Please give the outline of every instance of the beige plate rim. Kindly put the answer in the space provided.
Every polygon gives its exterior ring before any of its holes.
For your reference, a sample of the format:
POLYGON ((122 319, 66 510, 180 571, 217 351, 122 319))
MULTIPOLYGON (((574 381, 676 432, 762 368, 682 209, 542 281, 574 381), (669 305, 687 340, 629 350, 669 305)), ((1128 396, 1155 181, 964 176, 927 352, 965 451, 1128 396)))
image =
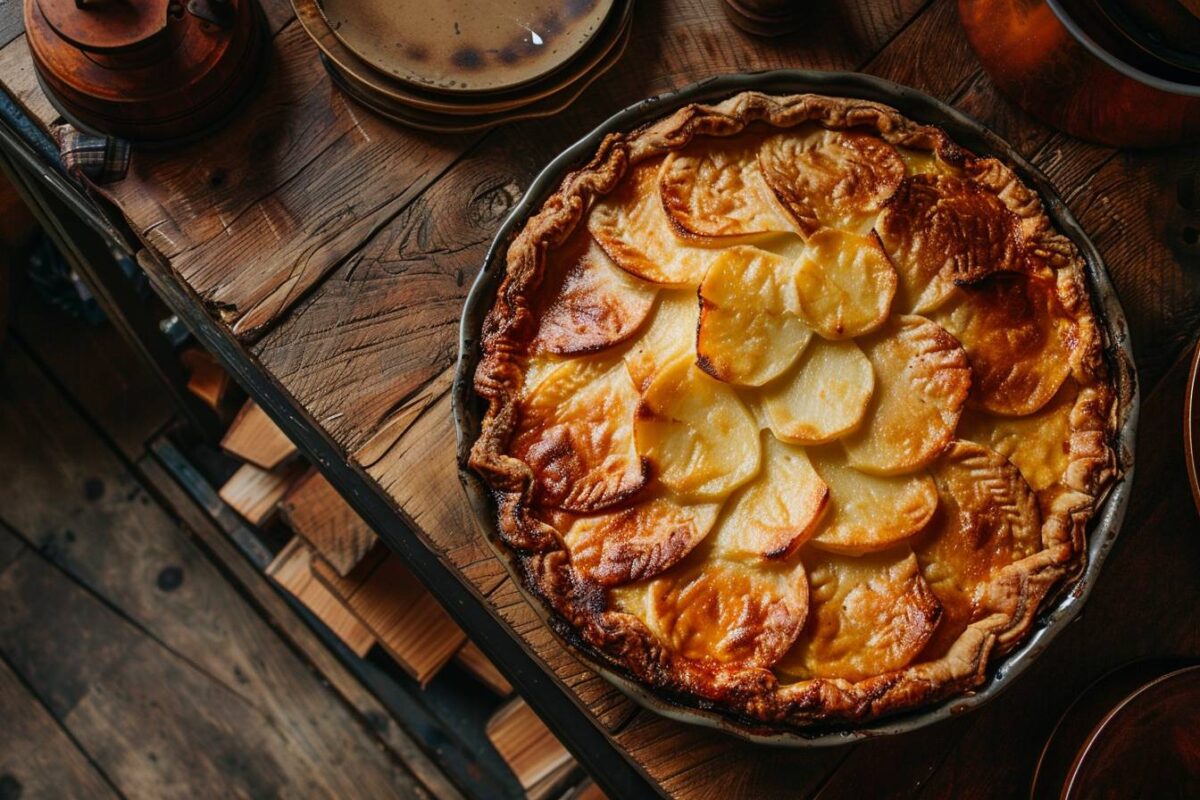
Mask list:
POLYGON ((441 115, 409 108, 385 97, 376 99, 341 74, 331 73, 335 85, 352 98, 385 118, 420 130, 443 133, 467 133, 483 131, 504 123, 552 116, 561 112, 570 105, 598 78, 609 71, 621 58, 631 37, 632 25, 627 25, 618 38, 617 45, 606 59, 579 80, 560 93, 528 105, 490 115, 477 115, 471 118, 441 115))
POLYGON ((467 88, 459 89, 443 86, 430 85, 388 70, 357 50, 352 44, 340 35, 326 15, 324 6, 325 0, 316 0, 318 11, 330 32, 340 45, 371 69, 393 81, 403 84, 408 89, 456 99, 517 93, 537 83, 551 79, 559 73, 570 69, 580 56, 603 35, 608 22, 615 16, 621 0, 611 0, 609 7, 602 15, 596 28, 576 49, 545 71, 512 83, 488 88, 467 88))
POLYGON ((499 114, 528 106, 567 90, 599 68, 609 57, 630 24, 634 0, 615 0, 613 8, 603 27, 612 29, 602 31, 567 65, 547 78, 544 85, 528 85, 524 94, 491 97, 484 101, 474 102, 467 98, 457 101, 427 96, 394 84, 391 80, 345 47, 331 30, 319 7, 318 0, 291 0, 298 20, 310 38, 337 69, 344 81, 368 87, 371 92, 387 97, 390 101, 422 111, 436 114, 477 117, 488 114, 499 114))

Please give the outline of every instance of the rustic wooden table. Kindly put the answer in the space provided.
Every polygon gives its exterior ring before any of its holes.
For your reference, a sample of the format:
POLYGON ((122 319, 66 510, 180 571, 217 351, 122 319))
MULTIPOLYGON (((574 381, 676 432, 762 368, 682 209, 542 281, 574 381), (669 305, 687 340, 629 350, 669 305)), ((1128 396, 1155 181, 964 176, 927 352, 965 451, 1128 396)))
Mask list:
MULTIPOLYGON (((603 786, 622 797, 659 792, 684 797, 876 796, 921 791, 932 797, 1012 797, 1025 793, 1041 745, 1072 696, 1104 671, 1130 659, 1160 655, 1200 657, 1200 629, 1192 615, 1200 600, 1200 524, 1191 501, 1182 460, 1182 358, 1200 327, 1200 147, 1127 153, 1074 140, 1034 122, 998 96, 966 44, 953 0, 843 0, 815 4, 811 25, 781 40, 751 39, 726 23, 718 0, 639 2, 632 44, 622 62, 557 119, 514 124, 480 135, 431 135, 405 130, 350 102, 333 86, 285 0, 263 0, 274 36, 274 60, 262 94, 221 133, 181 151, 136 154, 128 178, 102 190, 144 248, 138 256, 159 291, 441 599, 603 786), (912 734, 840 748, 785 750, 754 747, 639 710, 560 647, 522 599, 476 533, 457 484, 449 396, 461 304, 496 227, 542 165, 608 115, 631 102, 714 74, 782 67, 862 71, 919 88, 981 119, 1047 173, 1108 262, 1132 329, 1144 401, 1134 493, 1122 534, 1084 613, 1017 683, 988 708, 912 734)), ((38 89, 19 25, 1 24, 0 82, 32 120, 45 129, 57 116, 38 89)))

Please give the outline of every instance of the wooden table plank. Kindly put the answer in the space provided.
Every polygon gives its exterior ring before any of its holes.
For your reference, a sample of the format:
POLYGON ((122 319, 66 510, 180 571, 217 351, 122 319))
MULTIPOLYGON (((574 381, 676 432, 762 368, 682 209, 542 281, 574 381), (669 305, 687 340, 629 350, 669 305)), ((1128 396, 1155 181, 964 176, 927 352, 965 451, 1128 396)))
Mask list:
MULTIPOLYGON (((112 788, 52 717, 4 662, 0 660, 0 718, 5 722, 0 727, 0 795, 7 798, 72 797, 100 800, 117 797, 112 788)), ((9 535, 0 530, 0 540, 9 535)))
MULTIPOLYGON (((195 248, 177 252, 150 233, 151 242, 165 247, 189 290, 225 309, 220 318, 244 335, 267 330, 253 352, 271 380, 278 381, 312 422, 389 494, 401 512, 479 591, 502 605, 502 616, 555 666, 559 680, 585 694, 591 685, 520 600, 477 534, 462 504, 446 487, 456 483, 447 396, 460 303, 496 226, 542 163, 610 112, 635 99, 720 72, 780 66, 850 68, 865 63, 867 71, 924 89, 984 120, 1048 173, 1097 242, 1127 305, 1144 381, 1158 377, 1194 330, 1197 284, 1194 255, 1184 232, 1195 220, 1195 192, 1184 191, 1179 176, 1196 184, 1197 151, 1182 149, 1164 157, 1122 155, 1051 132, 1004 101, 981 71, 959 28, 953 0, 935 0, 907 26, 918 4, 857 2, 823 5, 804 32, 781 40, 759 41, 734 31, 720 18, 717 3, 679 0, 668 4, 640 3, 634 41, 624 62, 556 120, 507 126, 485 137, 438 176, 416 178, 405 199, 362 228, 354 210, 322 232, 292 223, 289 253, 259 269, 245 269, 244 251, 223 240, 225 224, 207 216, 195 248), (297 254, 335 228, 335 255, 311 267, 297 261, 297 254)), ((672 757, 672 741, 701 762, 722 739, 641 714, 615 735, 645 769, 675 791, 702 792, 711 773, 672 757)), ((173 186, 237 211, 260 241, 277 220, 265 212, 278 197, 300 209, 303 201, 288 194, 291 183, 322 188, 318 171, 332 163, 357 164, 372 148, 352 136, 344 154, 321 155, 282 182, 263 175, 260 196, 248 195, 246 181, 211 186, 200 173, 173 186)), ((792 788, 817 785, 839 758, 800 754, 777 759, 754 750, 729 763, 740 788, 771 793, 783 771, 798 777, 792 788)), ((892 748, 861 746, 846 763, 869 767, 881 752, 915 752, 921 763, 904 775, 919 783, 938 764, 951 738, 940 731, 929 740, 900 738, 892 748)), ((188 207, 188 198, 161 193, 163 208, 140 207, 130 198, 124 209, 138 231, 188 207)), ((295 109, 273 109, 281 120, 316 114, 353 134, 329 93, 322 108, 298 102, 295 109)), ((284 53, 278 66, 314 80, 307 67, 284 53)), ((371 181, 366 189, 378 202, 391 202, 387 186, 371 181)), ((410 134, 379 122, 379 135, 395 141, 410 134)), ((285 27, 280 47, 299 48, 285 27)), ((599 692, 589 700, 603 710, 609 694, 599 692)), ((283 80, 268 98, 289 93, 283 80)), ((835 795, 840 781, 835 777, 825 788, 835 795)), ((149 178, 139 172, 129 188, 149 178)))

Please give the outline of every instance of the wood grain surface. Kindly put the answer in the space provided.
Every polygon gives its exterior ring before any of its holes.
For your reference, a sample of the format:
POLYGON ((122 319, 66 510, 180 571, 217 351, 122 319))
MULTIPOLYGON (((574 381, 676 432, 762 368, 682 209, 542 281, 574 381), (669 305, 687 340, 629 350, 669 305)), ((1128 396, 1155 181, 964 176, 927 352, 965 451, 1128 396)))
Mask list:
POLYGON ((341 576, 345 576, 358 564, 377 541, 375 534, 329 482, 315 470, 310 470, 292 486, 281 502, 280 512, 285 522, 301 537, 341 576))
MULTIPOLYGON (((247 347, 268 378, 288 391, 297 408, 393 499, 399 514, 489 601, 639 768, 668 793, 687 797, 728 796, 735 790, 756 796, 881 796, 923 788, 934 796, 1012 796, 1045 732, 1079 685, 1118 659, 1161 653, 1200 655, 1195 636, 1179 630, 1180 616, 1118 614, 1129 586, 1158 598, 1158 608, 1179 608, 1154 577, 1163 559, 1175 558, 1165 574, 1196 566, 1197 521, 1190 504, 1176 497, 1181 464, 1171 460, 1180 418, 1169 394, 1154 394, 1161 411, 1143 414, 1138 486, 1163 486, 1130 509, 1124 533, 1085 615, 1004 698, 969 717, 913 734, 841 750, 765 751, 639 711, 558 644, 481 541, 457 488, 449 394, 461 303, 500 222, 547 160, 626 103, 715 74, 780 67, 860 70, 917 87, 979 118, 1045 171, 1104 256, 1129 318, 1144 395, 1157 385, 1196 334, 1200 315, 1200 148, 1138 153, 1093 146, 1051 131, 1006 102, 983 74, 960 29, 953 0, 852 0, 815 4, 811 24, 792 36, 758 41, 728 26, 717 3, 700 0, 639 3, 630 50, 621 63, 557 119, 505 126, 479 137, 432 137, 393 126, 346 102, 329 84, 297 24, 281 24, 270 84, 248 113, 221 134, 186 151, 137 157, 129 178, 108 192, 135 231, 168 261, 176 279, 247 347), (1021 740, 1009 757, 989 754, 999 736, 1021 740)), ((41 120, 50 119, 14 43, 0 51, 0 81, 41 120)))

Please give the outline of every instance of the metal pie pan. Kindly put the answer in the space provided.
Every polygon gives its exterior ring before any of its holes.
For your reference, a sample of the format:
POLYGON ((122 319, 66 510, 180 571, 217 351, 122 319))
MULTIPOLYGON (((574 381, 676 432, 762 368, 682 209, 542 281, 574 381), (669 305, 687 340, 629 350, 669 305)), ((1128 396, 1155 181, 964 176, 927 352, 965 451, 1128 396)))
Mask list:
POLYGON ((473 377, 480 355, 480 331, 504 272, 507 247, 529 217, 538 211, 566 174, 589 160, 607 133, 633 130, 692 102, 715 102, 749 89, 773 94, 812 93, 872 100, 892 106, 911 119, 943 128, 956 142, 978 154, 1002 159, 1039 193, 1054 224, 1078 246, 1086 262, 1086 276, 1120 399, 1115 449, 1122 473, 1098 508, 1088 531, 1086 568, 1072 584, 1061 588, 1043 607, 1027 639, 997 663, 990 664, 988 680, 973 691, 938 703, 861 723, 813 727, 773 726, 706 708, 686 698, 670 699, 642 684, 576 638, 563 623, 550 626, 577 655, 641 706, 677 721, 718 729, 752 742, 789 747, 822 747, 908 732, 980 707, 1008 687, 1080 612, 1119 531, 1130 493, 1139 402, 1128 325, 1111 282, 1097 251, 1046 178, 1008 144, 977 121, 922 92, 877 78, 853 73, 785 70, 714 77, 674 92, 643 100, 617 113, 555 158, 535 179, 497 233, 467 299, 460 327, 460 350, 452 396, 460 477, 480 531, 501 559, 523 594, 548 624, 554 612, 525 588, 515 556, 499 538, 490 488, 467 466, 470 448, 478 436, 484 405, 473 389, 473 377))

